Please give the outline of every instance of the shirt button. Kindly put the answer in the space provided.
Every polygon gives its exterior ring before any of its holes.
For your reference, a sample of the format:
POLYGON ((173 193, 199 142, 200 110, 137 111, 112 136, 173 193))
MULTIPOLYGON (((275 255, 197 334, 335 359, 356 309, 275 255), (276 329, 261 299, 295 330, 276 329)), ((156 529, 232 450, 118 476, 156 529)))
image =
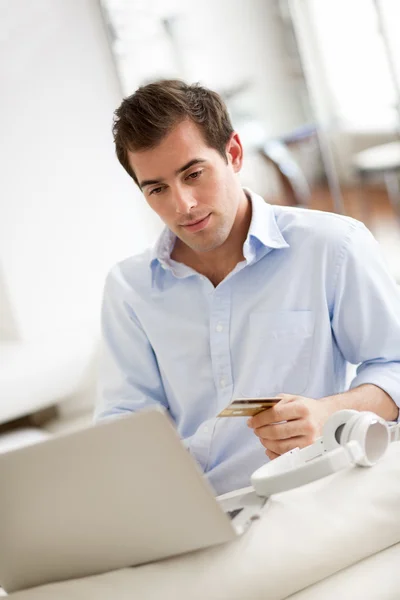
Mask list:
POLYGON ((226 384, 226 380, 223 378, 221 378, 219 384, 220 382, 220 387, 223 388, 224 388, 226 384))
POLYGON ((216 331, 218 332, 222 332, 223 331, 223 327, 222 324, 219 323, 216 327, 216 331))

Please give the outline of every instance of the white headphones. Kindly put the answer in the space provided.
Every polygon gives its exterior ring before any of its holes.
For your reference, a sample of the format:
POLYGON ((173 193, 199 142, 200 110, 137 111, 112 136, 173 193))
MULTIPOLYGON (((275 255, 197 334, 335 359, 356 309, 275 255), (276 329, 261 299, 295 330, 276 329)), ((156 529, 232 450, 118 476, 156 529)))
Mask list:
POLYGON ((301 486, 353 465, 371 467, 384 456, 391 442, 400 440, 400 424, 391 424, 372 412, 360 412, 353 410, 342 410, 333 414, 327 421, 323 429, 322 436, 313 444, 303 449, 296 448, 267 463, 253 473, 250 480, 258 496, 267 496, 301 486))

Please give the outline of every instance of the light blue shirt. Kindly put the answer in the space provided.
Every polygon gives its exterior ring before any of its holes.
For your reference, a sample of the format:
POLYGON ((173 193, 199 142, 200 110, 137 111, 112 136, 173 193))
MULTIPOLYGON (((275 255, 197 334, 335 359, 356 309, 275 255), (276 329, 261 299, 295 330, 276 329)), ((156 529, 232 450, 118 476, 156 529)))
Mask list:
POLYGON ((215 288, 207 278, 169 258, 176 238, 168 229, 164 230, 155 248, 121 262, 112 269, 106 281, 102 317, 104 347, 100 373, 100 392, 95 418, 103 418, 159 404, 168 410, 182 439, 218 494, 249 485, 251 473, 268 460, 264 449, 244 418, 215 418, 234 397, 274 396, 280 392, 319 398, 348 390, 347 368, 350 363, 359 367, 350 387, 371 383, 383 388, 400 406, 400 295, 382 260, 378 244, 363 225, 353 219, 323 212, 269 205, 247 190, 252 202, 252 220, 243 249, 244 260, 215 288))

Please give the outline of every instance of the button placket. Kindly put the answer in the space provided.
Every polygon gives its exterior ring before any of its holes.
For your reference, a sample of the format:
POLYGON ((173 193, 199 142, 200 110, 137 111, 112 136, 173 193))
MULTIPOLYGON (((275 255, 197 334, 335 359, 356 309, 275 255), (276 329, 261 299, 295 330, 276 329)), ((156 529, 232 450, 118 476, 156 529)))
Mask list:
POLYGON ((230 315, 231 309, 230 286, 225 283, 222 287, 215 291, 210 304, 210 346, 213 372, 215 385, 218 399, 216 409, 218 410, 220 406, 228 403, 232 379, 231 373, 230 350, 229 338, 230 334, 230 315))

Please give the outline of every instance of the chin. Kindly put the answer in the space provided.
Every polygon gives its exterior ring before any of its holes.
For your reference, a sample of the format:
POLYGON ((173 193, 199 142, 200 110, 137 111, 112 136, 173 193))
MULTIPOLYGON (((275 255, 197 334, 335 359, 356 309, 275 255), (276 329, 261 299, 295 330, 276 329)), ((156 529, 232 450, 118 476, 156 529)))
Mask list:
POLYGON ((197 252, 209 252, 217 249, 224 244, 229 236, 229 230, 226 226, 222 227, 220 227, 213 230, 206 230, 187 235, 182 235, 182 232, 179 232, 180 236, 175 230, 176 234, 183 243, 194 251, 197 252))

